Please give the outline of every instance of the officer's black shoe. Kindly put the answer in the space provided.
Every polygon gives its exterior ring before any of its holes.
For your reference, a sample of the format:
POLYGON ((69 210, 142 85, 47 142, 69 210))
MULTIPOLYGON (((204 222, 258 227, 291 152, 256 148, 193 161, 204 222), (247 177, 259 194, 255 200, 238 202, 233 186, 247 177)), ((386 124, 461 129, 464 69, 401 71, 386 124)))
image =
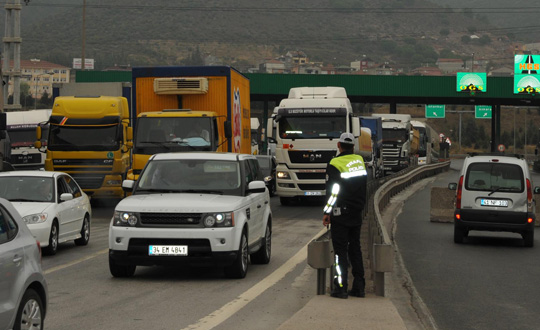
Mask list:
POLYGON ((342 289, 344 290, 336 290, 332 291, 331 296, 337 298, 343 299, 347 299, 348 298, 348 294, 347 294, 346 290, 342 289))
POLYGON ((348 295, 357 297, 361 297, 361 298, 365 297, 365 290, 353 288, 354 289, 352 289, 348 291, 348 295))

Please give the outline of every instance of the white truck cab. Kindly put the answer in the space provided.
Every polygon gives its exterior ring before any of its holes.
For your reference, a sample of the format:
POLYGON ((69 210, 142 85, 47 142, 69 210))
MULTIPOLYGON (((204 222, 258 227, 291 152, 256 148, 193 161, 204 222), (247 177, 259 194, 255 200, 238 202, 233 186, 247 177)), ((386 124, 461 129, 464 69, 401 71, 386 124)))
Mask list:
MULTIPOLYGON (((7 130, 10 138, 11 146, 11 157, 10 162, 13 167, 18 170, 30 170, 43 168, 46 156, 46 153, 40 152, 41 151, 33 146, 36 140, 36 128, 39 124, 48 122, 52 111, 51 109, 38 109, 36 110, 6 112, 7 120, 7 130)), ((47 136, 48 125, 42 125, 42 129, 44 129, 43 136, 47 136)), ((46 140, 44 144, 46 145, 46 140)))

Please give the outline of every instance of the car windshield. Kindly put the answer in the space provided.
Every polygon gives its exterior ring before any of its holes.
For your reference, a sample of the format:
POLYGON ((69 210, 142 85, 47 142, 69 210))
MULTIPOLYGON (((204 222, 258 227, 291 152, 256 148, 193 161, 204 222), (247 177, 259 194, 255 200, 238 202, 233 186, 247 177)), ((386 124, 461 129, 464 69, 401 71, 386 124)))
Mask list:
POLYGON ((474 190, 495 192, 499 191, 504 192, 524 192, 524 179, 523 172, 520 166, 514 164, 492 163, 471 163, 468 168, 466 175, 465 186, 467 190, 474 190))
POLYGON ((54 183, 52 177, 22 176, 2 176, 0 179, 0 197, 4 198, 12 202, 54 202, 54 183))
POLYGON ((213 160, 184 159, 180 160, 169 160, 151 161, 141 174, 135 193, 161 192, 184 193, 201 193, 235 195, 240 195, 242 190, 239 164, 235 161, 213 160))

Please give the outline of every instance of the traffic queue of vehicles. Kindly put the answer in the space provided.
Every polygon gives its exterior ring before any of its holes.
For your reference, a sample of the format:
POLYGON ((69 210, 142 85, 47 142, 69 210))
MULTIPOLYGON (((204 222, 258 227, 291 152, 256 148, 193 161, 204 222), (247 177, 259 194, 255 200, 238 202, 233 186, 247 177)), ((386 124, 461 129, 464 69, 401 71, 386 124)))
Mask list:
MULTIPOLYGON (((276 194, 285 206, 299 196, 322 196, 325 192, 325 166, 337 153, 337 140, 342 132, 352 132, 356 138, 354 151, 363 156, 373 178, 382 176, 386 167, 384 119, 375 118, 374 125, 362 125, 359 117, 353 115, 351 104, 343 87, 300 87, 291 89, 288 97, 276 107, 266 129, 268 141, 275 144, 275 155, 255 157, 250 134, 254 126, 250 116, 250 95, 249 80, 233 68, 220 67, 167 67, 133 68, 131 86, 120 84, 97 87, 92 84, 67 84, 54 89, 54 105, 47 120, 33 120, 36 127, 35 149, 45 154, 43 166, 46 171, 8 172, 0 174, 0 215, 11 213, 13 218, 22 219, 0 231, 0 241, 5 232, 9 240, 24 233, 29 229, 33 236, 36 248, 42 247, 46 254, 55 254, 60 243, 73 239, 77 245, 89 244, 92 212, 89 199, 116 198, 121 200, 114 210, 109 232, 109 269, 114 277, 131 277, 138 266, 173 264, 220 265, 228 277, 241 278, 246 276, 249 262, 267 264, 271 256, 272 216, 269 197, 276 194), (36 189, 47 182, 48 188, 36 189), (30 192, 24 192, 27 187, 35 188, 30 192)), ((41 285, 26 286, 18 291, 11 308, 16 311, 9 324, 23 322, 29 311, 38 316, 32 322, 43 325, 47 303, 45 280, 41 285)), ((34 156, 25 158, 17 155, 25 163, 30 163, 34 156)), ((5 311, 0 309, 0 317, 5 317, 5 311)))

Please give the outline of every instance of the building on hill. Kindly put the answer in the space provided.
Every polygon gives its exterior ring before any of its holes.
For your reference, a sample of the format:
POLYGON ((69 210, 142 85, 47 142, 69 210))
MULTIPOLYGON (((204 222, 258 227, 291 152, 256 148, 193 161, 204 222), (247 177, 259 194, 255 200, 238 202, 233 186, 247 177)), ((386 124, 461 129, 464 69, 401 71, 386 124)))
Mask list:
MULTIPOLYGON (((38 59, 31 59, 29 60, 21 60, 20 63, 21 66, 20 71, 21 83, 27 83, 30 87, 29 92, 33 98, 40 98, 46 92, 50 97, 52 94, 52 83, 70 83, 70 78, 71 68, 50 62, 38 59)), ((8 90, 9 95, 13 94, 13 82, 11 78, 14 75, 10 75, 8 90)), ((10 64, 11 71, 13 71, 13 60, 10 64)), ((7 75, 4 71, 3 75, 7 75)), ((11 73, 16 74, 16 71, 11 73)))
POLYGON ((409 75, 422 76, 441 76, 443 75, 441 70, 437 67, 429 66, 431 67, 419 67, 414 69, 409 72, 409 75))
POLYGON ((286 67, 284 63, 278 60, 270 59, 269 59, 264 62, 260 64, 259 65, 259 72, 264 73, 286 73, 286 67))

